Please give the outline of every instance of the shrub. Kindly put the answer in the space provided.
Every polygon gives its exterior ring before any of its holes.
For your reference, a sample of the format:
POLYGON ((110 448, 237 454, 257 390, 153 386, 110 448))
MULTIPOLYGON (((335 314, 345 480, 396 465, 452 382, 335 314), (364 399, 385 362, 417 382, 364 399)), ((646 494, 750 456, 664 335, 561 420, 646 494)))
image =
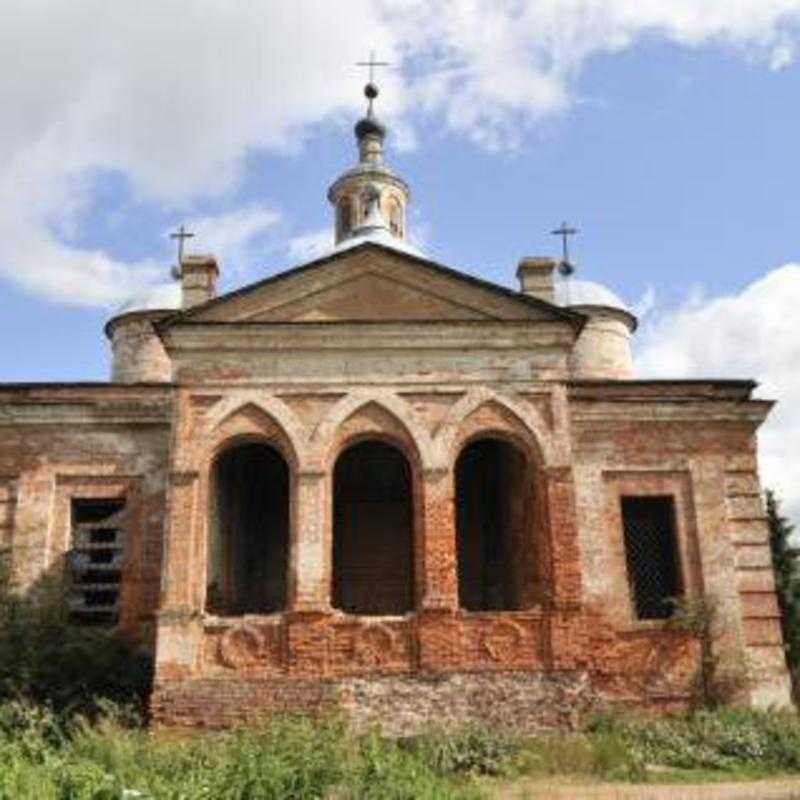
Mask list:
POLYGON ((60 580, 51 579, 38 586, 34 596, 21 594, 15 591, 6 573, 0 576, 0 700, 22 698, 50 706, 65 719, 74 714, 97 716, 103 709, 103 701, 130 705, 140 709, 150 685, 152 667, 150 657, 134 647, 133 643, 120 634, 96 628, 85 628, 70 624, 66 613, 67 605, 60 580))
POLYGON ((470 724, 461 728, 449 730, 442 729, 432 730, 423 735, 406 740, 401 744, 407 751, 413 754, 440 775, 462 774, 496 776, 508 774, 514 757, 519 753, 521 745, 520 739, 512 734, 490 730, 486 727, 478 724, 470 724))
POLYGON ((76 716, 67 724, 50 709, 15 700, 0 707, 0 800, 268 800, 281 798, 343 800, 470 800, 483 796, 481 776, 577 775, 615 780, 642 780, 648 776, 647 766, 737 774, 800 773, 800 720, 793 714, 743 710, 701 711, 685 717, 651 719, 630 715, 596 716, 583 732, 553 732, 525 737, 474 726, 448 732, 439 730, 401 741, 388 740, 376 732, 357 737, 336 717, 316 719, 301 715, 270 718, 259 725, 228 732, 182 737, 153 735, 142 729, 130 727, 111 710, 92 721, 76 716))
POLYGON ((429 763, 428 758, 433 751, 420 743, 411 747, 384 739, 375 732, 361 740, 355 770, 339 797, 348 800, 471 800, 482 796, 478 790, 467 785, 454 783, 445 775, 439 772, 429 763))
POLYGON ((737 653, 734 657, 720 653, 719 643, 726 631, 727 624, 720 611, 718 599, 714 596, 701 594, 670 598, 674 609, 673 614, 669 621, 671 627, 686 631, 695 638, 699 646, 699 661, 692 685, 692 704, 694 708, 716 709, 734 702, 747 687, 749 680, 747 664, 743 653, 737 653))
POLYGON ((702 710, 685 717, 652 719, 630 716, 609 716, 596 718, 589 725, 590 734, 596 737, 618 736, 642 764, 655 764, 681 769, 698 769, 728 771, 799 772, 800 768, 800 720, 795 713, 728 708, 715 711, 702 710))

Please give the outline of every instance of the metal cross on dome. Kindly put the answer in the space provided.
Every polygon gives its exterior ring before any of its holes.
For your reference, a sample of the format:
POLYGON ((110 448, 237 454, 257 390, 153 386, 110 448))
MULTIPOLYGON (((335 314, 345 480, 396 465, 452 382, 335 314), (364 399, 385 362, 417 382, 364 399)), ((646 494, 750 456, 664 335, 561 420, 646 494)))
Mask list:
POLYGON ((356 66, 365 67, 369 67, 369 82, 373 84, 375 75, 375 67, 384 66, 389 66, 391 62, 380 61, 376 60, 376 54, 374 50, 370 52, 369 60, 362 62, 356 62, 356 66))
POLYGON ((562 236, 562 260, 559 269, 562 275, 567 276, 571 275, 574 271, 574 267, 569 259, 568 242, 568 237, 575 235, 579 232, 577 228, 569 226, 567 222, 562 222, 561 227, 551 231, 552 235, 562 236))
POLYGON ((179 269, 182 265, 185 239, 193 238, 195 234, 187 231, 183 223, 178 230, 169 234, 170 238, 178 240, 178 250, 177 265, 179 269))

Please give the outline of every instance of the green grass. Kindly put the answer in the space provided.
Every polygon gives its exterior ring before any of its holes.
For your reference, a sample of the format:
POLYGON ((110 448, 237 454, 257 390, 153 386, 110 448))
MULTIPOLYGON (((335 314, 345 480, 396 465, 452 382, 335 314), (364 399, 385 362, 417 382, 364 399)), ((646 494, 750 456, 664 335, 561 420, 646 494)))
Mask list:
POLYGON ((335 716, 315 720, 303 715, 275 717, 256 726, 224 733, 178 736, 153 733, 132 724, 131 717, 110 707, 92 723, 81 717, 64 718, 43 706, 20 702, 0 704, 0 800, 251 800, 323 798, 334 800, 470 800, 489 796, 499 781, 569 778, 586 781, 638 781, 688 783, 800 775, 800 722, 795 714, 727 710, 656 720, 632 716, 607 715, 593 719, 584 730, 527 736, 472 726, 392 741, 375 732, 356 736, 335 716))

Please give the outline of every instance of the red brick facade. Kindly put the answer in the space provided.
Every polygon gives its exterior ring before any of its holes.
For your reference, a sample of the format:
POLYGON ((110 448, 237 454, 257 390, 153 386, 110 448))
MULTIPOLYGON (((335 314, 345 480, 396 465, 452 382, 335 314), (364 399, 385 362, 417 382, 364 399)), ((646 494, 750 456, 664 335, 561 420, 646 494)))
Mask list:
POLYGON ((581 326, 580 315, 424 268, 383 248, 365 247, 343 257, 155 323, 172 365, 171 380, 156 384, 0 386, 0 535, 21 585, 32 589, 45 575, 63 573, 70 540, 70 498, 126 497, 127 510, 119 622, 153 651, 156 667, 151 710, 157 723, 216 726, 278 707, 341 707, 358 718, 400 729, 440 718, 477 716, 521 722, 571 722, 595 694, 663 709, 685 702, 697 661, 696 642, 660 621, 637 619, 633 609, 619 506, 621 496, 668 496, 674 502, 679 571, 686 593, 714 595, 725 618, 724 656, 750 665, 749 703, 788 703, 788 687, 756 467, 755 435, 771 404, 751 399, 749 382, 579 381, 569 374, 569 356, 581 326), (332 608, 334 470, 338 456, 355 442, 387 442, 403 453, 410 470, 413 603, 407 614, 375 617, 332 608), (211 614, 208 609, 209 537, 214 536, 213 466, 218 455, 240 442, 265 442, 283 457, 289 469, 288 586, 285 609, 273 614, 211 614), (519 550, 536 562, 522 608, 506 611, 467 611, 459 607, 455 465, 465 446, 484 437, 509 442, 526 458, 529 508, 519 550), (345 283, 383 271, 426 295, 425 318, 377 303, 370 321, 331 318, 345 283), (309 317, 309 296, 325 311, 309 317))

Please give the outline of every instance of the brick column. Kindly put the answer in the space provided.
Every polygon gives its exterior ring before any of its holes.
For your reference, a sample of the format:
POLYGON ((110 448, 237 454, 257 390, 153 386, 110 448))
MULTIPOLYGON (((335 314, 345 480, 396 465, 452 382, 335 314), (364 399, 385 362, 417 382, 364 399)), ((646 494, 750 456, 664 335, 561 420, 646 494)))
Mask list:
POLYGON ((545 489, 544 493, 550 532, 550 545, 552 569, 552 599, 555 607, 578 607, 582 600, 581 562, 577 528, 574 481, 571 468, 550 468, 545 472, 545 489))
POLYGON ((324 677, 328 673, 330 632, 328 624, 331 613, 332 533, 331 510, 328 501, 328 474, 320 470, 306 470, 295 475, 290 518, 290 562, 288 587, 287 630, 287 657, 290 671, 296 675, 324 677))
POLYGON ((420 671, 431 673, 447 672, 457 668, 462 659, 461 625, 457 617, 458 603, 458 590, 456 556, 456 531, 452 473, 448 470, 429 470, 424 473, 421 513, 418 517, 421 526, 415 544, 420 552, 415 560, 420 578, 420 600, 417 618, 417 633, 420 671))
POLYGON ((165 531, 163 574, 161 590, 161 609, 201 610, 203 604, 197 584, 203 583, 195 562, 195 530, 197 525, 196 512, 198 489, 198 473, 193 471, 170 473, 169 477, 165 531))
POLYGON ((46 467, 21 473, 17 481, 12 559, 12 574, 18 588, 24 591, 34 588, 50 567, 50 540, 55 492, 55 477, 46 467))
POLYGON ((198 525, 197 514, 199 486, 198 473, 193 471, 173 472, 169 476, 165 530, 163 570, 160 607, 157 614, 155 679, 157 686, 160 681, 185 677, 193 673, 199 666, 202 631, 201 617, 204 599, 204 571, 195 559, 197 544, 194 533, 198 525))
POLYGON ((452 473, 445 470, 427 470, 423 476, 422 529, 417 538, 422 557, 415 560, 421 571, 421 609, 426 610, 456 610, 458 606, 458 590, 456 556, 456 530, 453 481, 452 473))
POLYGON ((578 539, 574 483, 572 471, 569 467, 547 468, 544 477, 544 495, 549 525, 552 587, 551 592, 552 605, 549 622, 549 657, 551 669, 576 669, 581 662, 586 642, 581 618, 582 588, 580 551, 578 539))
POLYGON ((300 472, 296 477, 292 500, 290 546, 289 593, 289 610, 293 612, 329 612, 331 608, 331 580, 332 558, 331 525, 326 502, 327 484, 326 472, 300 472))

